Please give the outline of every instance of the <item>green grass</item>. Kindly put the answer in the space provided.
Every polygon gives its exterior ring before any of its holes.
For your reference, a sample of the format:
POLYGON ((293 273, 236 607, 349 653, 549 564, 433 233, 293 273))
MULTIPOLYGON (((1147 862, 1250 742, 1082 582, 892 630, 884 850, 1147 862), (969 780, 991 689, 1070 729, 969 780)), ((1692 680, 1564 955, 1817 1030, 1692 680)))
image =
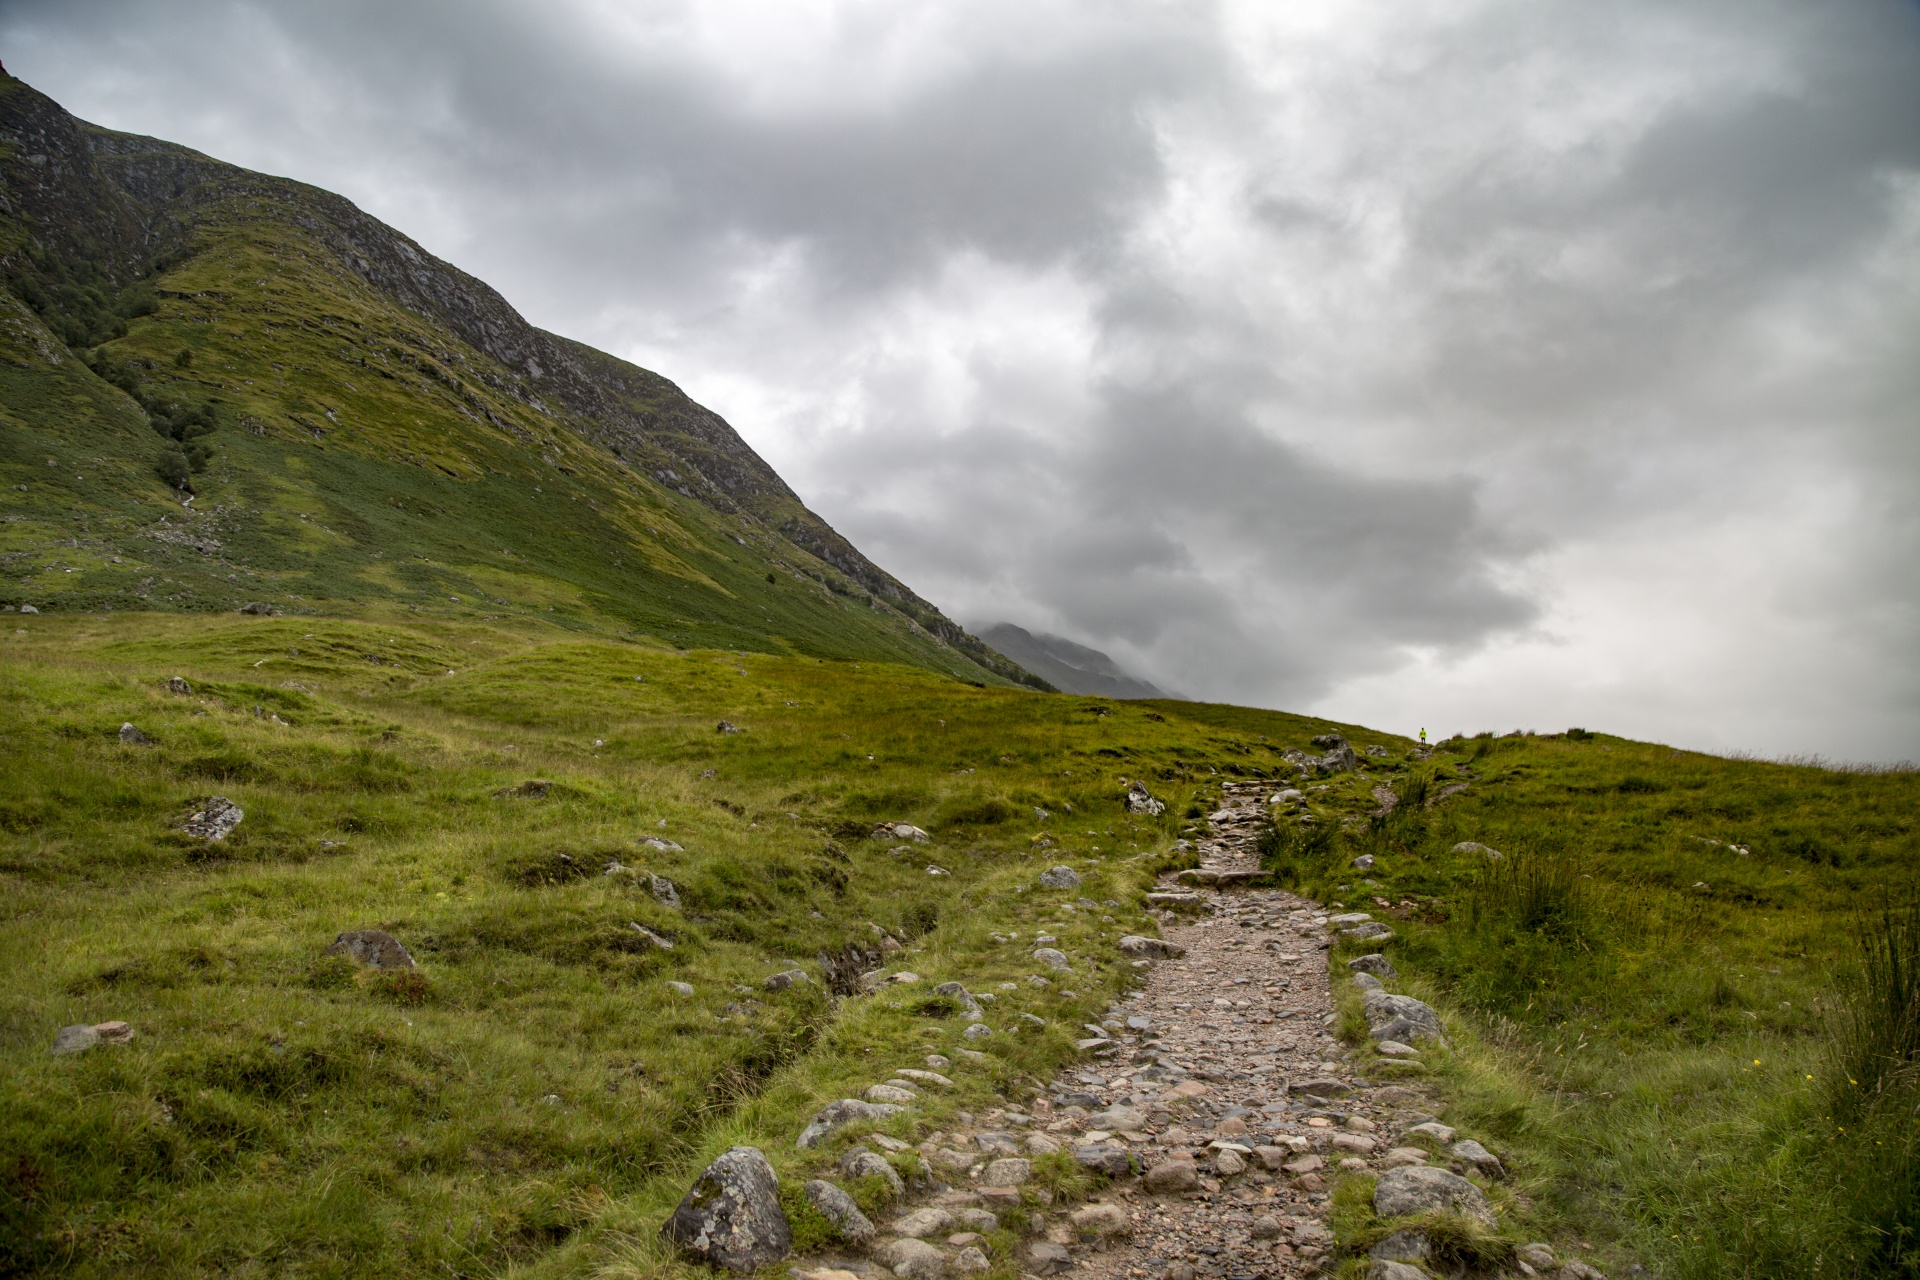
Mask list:
MULTIPOLYGON (((1281 823, 1264 839, 1267 863, 1308 892, 1397 918, 1389 952, 1406 977, 1400 987, 1452 1011, 1459 1032, 1454 1054, 1428 1054, 1453 1101, 1449 1117, 1508 1151, 1527 1206, 1509 1229, 1590 1239, 1618 1260, 1637 1259, 1677 1277, 1914 1275, 1917 1178, 1915 935, 1911 903, 1919 848, 1920 775, 1721 759, 1589 734, 1455 740, 1407 769, 1398 792, 1431 797, 1463 780, 1467 791, 1358 822, 1281 823), (1453 847, 1466 840, 1496 849, 1501 858, 1453 847), (1350 865, 1363 852, 1378 860, 1364 875, 1350 865)), ((1351 1040, 1365 1041, 1356 1006, 1340 1024, 1351 1040)), ((1336 960, 1373 948, 1340 947, 1336 960)))
MULTIPOLYGON (((942 1051, 959 1086, 894 1127, 911 1137, 1031 1088, 1071 1058, 1075 1030, 1135 976, 1111 945, 1121 932, 1150 930, 1141 896, 1195 804, 1212 805, 1220 777, 1251 772, 1268 745, 1149 707, 973 685, 916 667, 694 650, 584 638, 557 626, 107 614, 10 618, 0 641, 1 958, 13 979, 1 999, 0 1254, 10 1268, 75 1274, 552 1274, 670 1267, 651 1236, 704 1158, 739 1140, 763 1145, 789 1181, 828 1167, 854 1135, 802 1156, 791 1140, 816 1107, 942 1051), (881 967, 880 930, 905 945, 883 963, 995 995, 984 1064, 958 1057, 965 1018, 925 1001, 926 985, 837 1000, 823 990, 824 959, 881 967), (381 978, 321 956, 336 932, 388 928, 416 953, 418 978, 381 978), (135 1042, 60 1059, 46 1052, 59 1026, 115 1018, 135 1024, 135 1042), (178 822, 213 793, 243 805, 246 820, 219 846, 185 837, 178 822), (1075 958, 1075 975, 1044 990, 1025 984, 1027 940, 1044 928, 1075 958), (1172 806, 1160 820, 1126 815, 1121 797, 1141 777, 1172 806), (878 819, 910 821, 934 833, 927 846, 866 838, 878 819), (1087 877, 1077 894, 1037 888, 1037 871, 1065 861, 1087 877), (603 874, 611 862, 673 879, 682 908, 664 906, 639 874, 603 874), (797 966, 816 980, 771 994, 764 977, 797 966), (645 945, 630 920, 673 939, 670 953, 645 945), (543 796, 512 794, 528 778, 552 783, 543 796), (1018 1012, 1045 1018, 1045 1030, 1019 1031, 1018 1012), (119 742, 129 720, 151 745, 119 742)), ((1262 712, 1256 722, 1278 750, 1302 745, 1326 723, 1262 712)))

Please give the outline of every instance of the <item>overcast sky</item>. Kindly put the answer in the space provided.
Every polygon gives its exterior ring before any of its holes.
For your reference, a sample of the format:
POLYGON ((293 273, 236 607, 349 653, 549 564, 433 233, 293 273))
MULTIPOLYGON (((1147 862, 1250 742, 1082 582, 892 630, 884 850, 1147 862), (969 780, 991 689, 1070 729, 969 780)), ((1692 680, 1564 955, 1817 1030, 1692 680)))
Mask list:
POLYGON ((1131 3, 1127 0, 685 3, 675 0, 4 0, 0 61, 83 117, 335 189, 503 291, 532 321, 655 368, 725 415, 812 505, 877 561, 967 624, 1008 620, 1098 647, 1146 678, 1197 697, 1311 711, 1406 732, 1585 726, 1707 749, 1884 761, 1920 757, 1920 6, 1910 0, 1131 3))

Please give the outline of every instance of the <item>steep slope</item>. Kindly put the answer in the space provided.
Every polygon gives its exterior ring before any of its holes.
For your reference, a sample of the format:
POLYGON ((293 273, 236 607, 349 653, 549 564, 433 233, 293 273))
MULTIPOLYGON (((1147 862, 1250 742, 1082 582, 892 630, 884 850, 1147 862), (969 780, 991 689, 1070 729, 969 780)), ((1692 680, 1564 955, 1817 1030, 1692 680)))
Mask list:
POLYGON ((1178 698, 1122 670, 1107 654, 1054 635, 1032 633, 1013 624, 1001 622, 980 631, 980 638, 1003 656, 1040 676, 1064 692, 1129 699, 1178 698))
POLYGON ((0 72, 0 468, 12 509, 0 533, 0 597, 45 608, 230 609, 249 602, 288 611, 391 607, 460 612, 532 612, 585 626, 645 633, 672 643, 906 661, 970 678, 1039 684, 872 563, 810 510, 726 423, 660 376, 529 325, 496 293, 339 197, 298 183, 246 171, 171 144, 94 128, 0 72))

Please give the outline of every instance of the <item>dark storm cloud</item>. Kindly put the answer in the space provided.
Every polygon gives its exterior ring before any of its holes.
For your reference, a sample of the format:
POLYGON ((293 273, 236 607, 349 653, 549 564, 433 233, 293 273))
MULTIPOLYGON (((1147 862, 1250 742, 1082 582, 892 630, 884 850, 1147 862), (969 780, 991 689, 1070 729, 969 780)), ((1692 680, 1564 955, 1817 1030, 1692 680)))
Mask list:
POLYGON ((0 57, 81 114, 338 189, 498 286, 538 322, 658 366, 720 409, 864 550, 969 622, 1006 618, 1104 647, 1151 679, 1201 696, 1295 706, 1393 723, 1585 720, 1695 743, 1858 756, 1920 754, 1920 439, 1913 341, 1920 294, 1920 7, 1898 3, 1462 3, 1455 7, 1156 4, 772 5, 241 0, 16 0, 0 12, 0 57))

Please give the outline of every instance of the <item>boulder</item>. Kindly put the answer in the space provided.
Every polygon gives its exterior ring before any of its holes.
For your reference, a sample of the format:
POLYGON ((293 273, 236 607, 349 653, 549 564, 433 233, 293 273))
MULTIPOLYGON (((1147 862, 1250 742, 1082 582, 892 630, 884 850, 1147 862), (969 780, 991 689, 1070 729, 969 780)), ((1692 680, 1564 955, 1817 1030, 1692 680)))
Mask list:
POLYGON ((1125 798, 1129 813, 1151 816, 1158 816, 1165 812, 1165 804, 1153 796, 1143 783, 1135 782, 1130 787, 1125 798))
POLYGON ((1073 1154, 1076 1162, 1082 1166, 1112 1177, 1124 1176, 1132 1171, 1132 1159, 1128 1150, 1121 1145, 1109 1143, 1075 1145, 1073 1154))
POLYGON ((992 1033, 991 1027, 983 1023, 973 1023, 965 1028, 962 1034, 965 1039, 972 1040, 978 1040, 990 1037, 992 1033))
POLYGON ((124 722, 118 732, 119 741, 124 744, 133 745, 150 745, 150 740, 143 732, 130 722, 124 722))
POLYGON ((408 950, 396 939, 384 931, 375 929, 363 929, 341 932, 323 954, 328 956, 345 955, 359 963, 381 971, 414 969, 416 965, 408 950))
POLYGON ((1353 958, 1346 963, 1350 971, 1369 973, 1386 980, 1397 979, 1399 975, 1396 968, 1388 958, 1379 954, 1370 954, 1353 958))
POLYGON ((917 1100, 917 1094, 911 1090, 887 1084, 877 1084, 867 1088, 863 1095, 867 1101, 874 1103, 909 1106, 917 1100))
POLYGON ((1407 1166, 1386 1171, 1378 1178, 1374 1196, 1374 1211, 1379 1218, 1392 1218, 1432 1212, 1451 1213, 1474 1220, 1490 1228, 1496 1225, 1494 1212, 1485 1195, 1467 1179, 1442 1169, 1419 1166, 1407 1166))
POLYGON ((974 1245, 970 1244, 956 1253, 950 1265, 951 1270, 956 1274, 965 1275, 983 1273, 991 1269, 991 1262, 982 1250, 974 1245))
POLYGON ((1385 1040, 1378 1043, 1376 1047, 1377 1052, 1386 1057, 1395 1058, 1414 1058, 1419 1056, 1419 1050, 1411 1046, 1401 1042, 1390 1040, 1385 1040))
POLYGON ((187 834, 210 841, 224 840, 242 820, 244 816, 242 808, 225 797, 215 796, 210 798, 202 809, 192 814, 182 826, 187 834))
MULTIPOLYGON (((907 1069, 895 1070, 894 1075, 919 1085, 931 1085, 947 1088, 955 1087, 953 1080, 946 1076, 931 1070, 907 1069)), ((948 1065, 943 1058, 940 1065, 948 1065)))
POLYGON ((1517 1259, 1540 1271, 1545 1272, 1555 1266, 1555 1255, 1551 1246, 1544 1242, 1531 1242, 1517 1246, 1515 1251, 1517 1259))
POLYGON ((178 676, 168 678, 167 685, 168 691, 176 695, 191 696, 192 688, 190 684, 185 678, 178 676))
POLYGON ((889 1228, 896 1236, 921 1239, 951 1231, 954 1226, 954 1219, 948 1211, 938 1207, 928 1206, 913 1211, 902 1216, 891 1223, 889 1228))
POLYGON ((662 1235, 691 1260, 741 1273, 753 1272, 787 1256, 791 1249, 791 1232, 780 1203, 777 1177, 761 1151, 752 1147, 738 1145, 720 1156, 704 1170, 662 1228, 662 1235))
POLYGON ((1039 875, 1039 882, 1043 887, 1062 889, 1078 889, 1082 883, 1082 878, 1070 866, 1060 865, 1048 869, 1039 875))
POLYGON ((803 1184, 803 1192, 807 1199, 834 1227, 840 1238, 854 1244, 864 1244, 876 1234, 872 1222, 866 1218, 850 1195, 840 1188, 824 1180, 814 1179, 803 1184))
POLYGON ((947 1269, 946 1261, 939 1249, 917 1238, 902 1238, 884 1242, 872 1251, 873 1259, 902 1280, 941 1280, 947 1269))
POLYGON ((1376 1040, 1392 1040, 1408 1044, 1424 1038, 1445 1041, 1444 1027, 1433 1009, 1415 998, 1373 991, 1365 999, 1365 1013, 1369 1035, 1376 1040))
POLYGON ((675 884, 667 877, 649 874, 647 878, 650 891, 655 898, 664 905, 675 910, 681 909, 682 904, 675 884))
POLYGON ((1046 966, 1055 970, 1065 971, 1071 969, 1071 964, 1067 956, 1062 952, 1056 949, 1047 947, 1041 947, 1032 952, 1032 958, 1046 966))
POLYGON ((815 1115, 796 1140, 796 1146, 801 1149, 811 1149, 829 1134, 846 1125, 857 1121, 873 1123, 881 1123, 907 1109, 903 1106, 871 1103, 855 1099, 842 1099, 830 1103, 815 1115))
POLYGON ((1030 1244, 1026 1251, 1026 1265, 1024 1270, 1036 1276, 1048 1276, 1058 1274, 1072 1268, 1072 1257, 1064 1246, 1049 1242, 1041 1241, 1030 1244))
POLYGON ((1184 956, 1185 948, 1165 940, 1132 935, 1126 935, 1119 939, 1117 946, 1124 955, 1139 959, 1166 959, 1184 956))
POLYGON ((1385 990, 1384 984, 1375 976, 1365 973, 1356 973, 1353 978, 1355 985, 1364 991, 1371 992, 1380 992, 1385 990))
POLYGON ((1404 1230, 1394 1232, 1375 1243, 1367 1252, 1371 1259, 1401 1262, 1412 1262, 1426 1260, 1431 1255, 1431 1246, 1427 1236, 1419 1231, 1404 1230))
POLYGON ((1434 1119, 1412 1125, 1406 1132, 1408 1136, 1417 1135, 1426 1136, 1442 1146, 1450 1145, 1455 1140, 1456 1130, 1434 1119))

